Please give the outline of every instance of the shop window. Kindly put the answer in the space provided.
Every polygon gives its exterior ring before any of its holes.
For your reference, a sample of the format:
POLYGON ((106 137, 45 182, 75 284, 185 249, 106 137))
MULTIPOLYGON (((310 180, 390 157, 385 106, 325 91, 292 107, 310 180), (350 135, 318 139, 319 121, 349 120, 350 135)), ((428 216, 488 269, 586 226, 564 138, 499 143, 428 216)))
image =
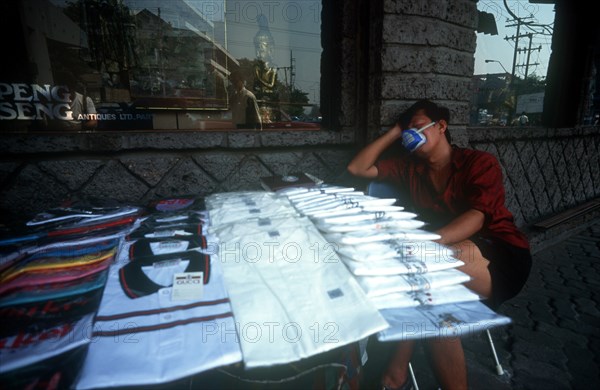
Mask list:
POLYGON ((320 129, 321 1, 173 0, 18 0, 3 3, 3 39, 15 39, 10 48, 16 65, 3 67, 0 76, 0 127, 2 131, 26 131, 192 130, 280 129, 311 130, 320 129))
POLYGON ((475 56, 475 68, 472 84, 472 92, 470 126, 505 126, 540 125, 542 121, 547 72, 550 58, 555 11, 551 1, 528 1, 480 0, 478 4, 479 16, 479 25, 477 31, 477 46, 475 56))

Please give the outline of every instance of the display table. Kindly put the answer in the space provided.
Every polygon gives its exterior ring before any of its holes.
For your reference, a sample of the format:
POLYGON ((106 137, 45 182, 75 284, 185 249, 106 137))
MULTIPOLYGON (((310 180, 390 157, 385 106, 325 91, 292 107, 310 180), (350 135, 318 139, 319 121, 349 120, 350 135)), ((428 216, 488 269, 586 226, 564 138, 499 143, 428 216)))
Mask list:
MULTIPOLYGON (((391 199, 375 199, 352 189, 324 185, 309 188, 301 187, 274 192, 262 191, 212 194, 204 199, 174 199, 155 203, 150 211, 132 209, 128 225, 110 222, 124 219, 124 214, 81 218, 68 228, 62 227, 63 241, 54 239, 22 241, 17 250, 6 250, 2 261, 5 292, 1 297, 2 313, 19 317, 23 327, 5 331, 0 344, 1 372, 6 381, 23 385, 53 379, 78 389, 167 383, 220 368, 223 374, 252 384, 262 383, 250 373, 266 368, 296 366, 290 371, 291 378, 328 366, 347 376, 365 361, 364 341, 371 336, 382 342, 467 335, 511 322, 508 318, 492 312, 461 284, 467 280, 456 268, 462 264, 447 249, 434 243, 436 236, 424 230, 414 214, 406 213, 391 199), (51 282, 45 290, 36 290, 23 281, 34 276, 51 282), (56 357, 64 360, 76 354, 86 358, 67 368, 56 357), (50 313, 49 307, 59 301, 64 312, 50 313), (110 261, 100 262, 97 253, 110 253, 110 261), (37 311, 41 315, 30 320, 23 314, 37 311)), ((264 378, 276 382, 283 378, 264 378)))

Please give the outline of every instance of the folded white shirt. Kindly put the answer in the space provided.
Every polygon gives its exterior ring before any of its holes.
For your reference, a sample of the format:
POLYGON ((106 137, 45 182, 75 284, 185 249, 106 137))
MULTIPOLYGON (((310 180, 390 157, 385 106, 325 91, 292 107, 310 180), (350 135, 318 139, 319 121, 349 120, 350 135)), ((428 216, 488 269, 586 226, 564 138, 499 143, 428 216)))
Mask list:
POLYGON ((337 243, 341 245, 356 245, 360 244, 391 240, 403 240, 426 241, 438 240, 441 236, 437 234, 418 229, 409 230, 393 229, 384 229, 386 230, 372 231, 359 231, 343 233, 331 233, 323 235, 328 241, 337 243))
POLYGON ((423 261, 448 262, 455 262, 454 251, 450 248, 432 241, 400 240, 390 240, 384 241, 354 245, 339 245, 338 249, 338 253, 353 260, 365 262, 378 261, 386 259, 407 258, 417 258, 423 261))
POLYGON ((342 192, 349 192, 354 191, 354 188, 350 187, 339 186, 327 184, 321 184, 316 186, 306 187, 293 187, 283 188, 277 191, 276 192, 280 195, 288 197, 291 200, 301 199, 307 197, 313 196, 315 194, 331 193, 342 192))
POLYGON ((426 224, 422 221, 411 219, 395 219, 392 218, 388 219, 373 221, 359 221, 342 224, 315 223, 316 225, 323 233, 340 233, 358 231, 376 231, 390 229, 419 229, 426 224))
MULTIPOLYGON (((351 192, 335 193, 321 194, 317 194, 313 196, 302 199, 294 200, 290 200, 296 208, 300 209, 304 209, 319 206, 331 202, 335 200, 343 199, 347 199, 351 197, 369 197, 360 191, 353 191, 351 192)), ((377 199, 373 197, 369 198, 377 199)))
POLYGON ((380 342, 412 340, 445 337, 456 337, 484 331, 497 326, 505 325, 511 322, 510 318, 496 313, 479 301, 472 301, 452 304, 419 306, 414 308, 392 309, 380 310, 390 327, 378 333, 377 338, 380 342))
MULTIPOLYGON (((311 218, 317 223, 321 223, 326 218, 341 217, 364 213, 400 212, 405 209, 401 206, 391 205, 367 205, 357 204, 350 207, 338 207, 320 211, 310 214, 311 218)), ((416 217, 416 214, 412 214, 411 217, 416 217)))
POLYGON ((296 208, 306 215, 317 216, 320 214, 330 212, 334 210, 341 210, 354 209, 364 207, 368 207, 377 211, 377 206, 393 206, 397 199, 387 199, 375 198, 363 195, 364 196, 345 197, 332 199, 319 203, 304 207, 296 205, 296 208))
POLYGON ((332 216, 324 215, 315 220, 315 223, 338 224, 344 224, 362 221, 375 221, 391 219, 414 219, 417 215, 413 213, 406 212, 399 206, 388 206, 375 209, 370 209, 364 210, 354 213, 348 213, 345 215, 334 215, 332 216))
POLYGON ((466 282, 470 280, 470 276, 456 269, 439 271, 420 274, 413 274, 386 276, 356 276, 357 281, 367 296, 373 297, 398 292, 429 290, 434 288, 459 284, 466 282))
POLYGON ((436 258, 426 257, 422 258, 416 257, 402 257, 390 258, 377 261, 355 261, 346 257, 341 255, 340 257, 347 267, 354 275, 361 276, 385 276, 407 274, 420 274, 441 271, 460 267, 465 264, 461 260, 455 259, 440 261, 436 258))
POLYGON ((481 300, 480 296, 461 284, 417 291, 391 293, 379 296, 371 297, 371 301, 379 310, 395 308, 404 308, 428 305, 437 305, 472 301, 481 300))
POLYGON ((226 206, 209 210, 210 222, 211 226, 216 226, 251 219, 290 215, 297 215, 296 211, 290 203, 284 199, 274 199, 271 201, 261 205, 250 203, 248 206, 242 207, 229 208, 226 206))
POLYGON ((219 259, 212 258, 209 283, 203 285, 202 297, 182 300, 173 300, 173 276, 185 269, 187 261, 171 261, 141 267, 143 274, 122 276, 122 264, 114 264, 111 268, 100 307, 96 316, 89 350, 76 385, 77 389, 139 385, 151 385, 168 382, 218 367, 240 362, 242 358, 235 322, 223 280, 219 259), (136 298, 131 298, 124 293, 124 286, 147 279, 153 283, 137 284, 157 290, 136 298))
POLYGON ((224 207, 237 204, 253 202, 256 203, 263 203, 278 198, 282 198, 273 192, 259 191, 232 191, 234 192, 215 193, 205 197, 205 203, 207 210, 224 207))
POLYGON ((211 226, 208 230, 209 235, 215 235, 220 238, 223 242, 238 240, 247 235, 267 231, 274 231, 281 228, 290 228, 295 227, 299 228, 308 226, 313 229, 315 227, 307 217, 300 217, 293 215, 279 215, 270 217, 257 217, 240 221, 233 223, 223 224, 216 226, 211 226))
POLYGON ((264 231, 255 231, 235 238, 222 232, 219 253, 240 339, 245 367, 253 367, 289 363, 357 341, 377 332, 387 326, 355 280, 341 262, 334 250, 323 238, 314 226, 295 226, 283 224, 275 229, 264 231))

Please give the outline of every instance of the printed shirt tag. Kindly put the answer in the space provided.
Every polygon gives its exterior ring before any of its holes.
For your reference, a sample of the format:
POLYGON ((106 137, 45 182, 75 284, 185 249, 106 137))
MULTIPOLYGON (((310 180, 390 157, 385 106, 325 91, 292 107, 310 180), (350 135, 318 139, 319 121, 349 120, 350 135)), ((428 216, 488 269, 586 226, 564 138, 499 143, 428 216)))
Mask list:
POLYGON ((152 266, 154 268, 163 268, 177 266, 182 262, 182 260, 178 258, 173 258, 175 259, 170 259, 157 262, 153 263, 152 266))
POLYGON ((271 221, 270 218, 259 218, 258 221, 258 226, 266 226, 271 225, 271 221))
POLYGON ((178 273, 174 274, 173 279, 172 291, 171 298, 173 301, 178 300, 197 300, 202 298, 203 292, 203 272, 189 272, 185 273, 178 273))
POLYGON ((164 240, 166 241, 154 242, 150 242, 150 247, 153 255, 166 254, 170 253, 186 251, 188 248, 190 243, 189 241, 173 240, 164 240))
POLYGON ((169 229, 167 230, 159 230, 152 233, 146 234, 145 237, 150 238, 155 238, 172 237, 177 235, 182 236, 188 236, 193 234, 189 233, 184 230, 176 229, 169 229))

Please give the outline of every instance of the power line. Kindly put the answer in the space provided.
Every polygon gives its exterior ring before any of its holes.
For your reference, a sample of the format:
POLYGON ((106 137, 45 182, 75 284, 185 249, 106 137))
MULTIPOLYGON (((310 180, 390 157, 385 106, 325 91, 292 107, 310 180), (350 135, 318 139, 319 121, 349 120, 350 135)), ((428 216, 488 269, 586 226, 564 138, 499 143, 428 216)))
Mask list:
POLYGON ((517 33, 510 37, 504 37, 508 41, 514 41, 512 76, 514 77, 518 67, 525 67, 524 78, 526 79, 529 74, 529 69, 531 65, 536 67, 541 64, 531 62, 531 55, 532 51, 538 51, 537 59, 539 60, 542 47, 541 43, 535 42, 538 46, 533 48, 535 36, 541 35, 545 40, 544 44, 548 44, 547 37, 552 35, 553 31, 552 24, 541 24, 536 21, 533 14, 526 17, 519 17, 509 8, 506 0, 502 0, 506 10, 513 19, 507 19, 507 23, 504 27, 517 27, 517 33), (519 38, 529 38, 529 43, 528 47, 519 48, 519 38), (521 53, 526 54, 526 61, 522 64, 517 64, 517 58, 521 53), (526 28, 529 32, 521 34, 521 28, 526 28))

